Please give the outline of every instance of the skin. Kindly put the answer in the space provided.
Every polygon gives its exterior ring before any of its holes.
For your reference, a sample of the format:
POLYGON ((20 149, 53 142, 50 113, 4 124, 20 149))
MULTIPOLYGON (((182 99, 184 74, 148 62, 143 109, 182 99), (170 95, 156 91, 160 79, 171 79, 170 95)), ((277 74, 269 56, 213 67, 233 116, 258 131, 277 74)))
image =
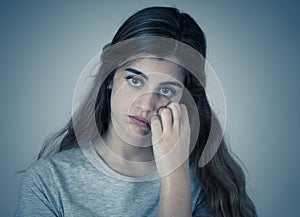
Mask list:
POLYGON ((185 106, 179 103, 182 96, 184 75, 179 66, 170 62, 152 58, 141 58, 117 70, 111 85, 112 90, 111 101, 111 120, 107 132, 103 135, 103 139, 109 149, 121 158, 114 157, 103 145, 96 143, 95 148, 103 160, 113 169, 121 174, 129 176, 143 176, 157 170, 161 180, 161 189, 159 207, 159 216, 192 216, 191 188, 188 159, 190 136, 190 125, 187 111, 185 106), (131 115, 141 117, 148 121, 149 126, 145 127, 135 123, 130 117, 131 115), (126 162, 154 162, 145 164, 140 163, 133 166, 126 162))

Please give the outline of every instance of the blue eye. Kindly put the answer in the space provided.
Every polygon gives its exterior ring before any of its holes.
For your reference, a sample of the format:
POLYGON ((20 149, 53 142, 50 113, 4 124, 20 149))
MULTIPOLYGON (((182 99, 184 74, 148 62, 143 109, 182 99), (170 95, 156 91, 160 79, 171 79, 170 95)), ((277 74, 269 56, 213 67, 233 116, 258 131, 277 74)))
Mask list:
POLYGON ((165 96, 170 97, 174 95, 175 95, 175 91, 171 90, 173 89, 167 88, 161 88, 160 90, 160 94, 161 94, 165 96))
POLYGON ((132 76, 128 76, 125 78, 129 84, 130 85, 135 87, 139 87, 142 86, 143 82, 139 79, 136 77, 132 76))

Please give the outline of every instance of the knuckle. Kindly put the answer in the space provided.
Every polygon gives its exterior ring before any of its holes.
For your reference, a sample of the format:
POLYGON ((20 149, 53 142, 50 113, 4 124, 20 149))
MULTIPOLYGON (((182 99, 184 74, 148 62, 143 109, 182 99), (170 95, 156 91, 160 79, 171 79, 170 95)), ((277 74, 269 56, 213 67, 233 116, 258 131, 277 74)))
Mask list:
POLYGON ((169 107, 175 108, 178 104, 177 102, 171 102, 169 105, 169 107))
POLYGON ((159 110, 159 114, 166 114, 170 112, 168 108, 167 107, 163 107, 159 110))

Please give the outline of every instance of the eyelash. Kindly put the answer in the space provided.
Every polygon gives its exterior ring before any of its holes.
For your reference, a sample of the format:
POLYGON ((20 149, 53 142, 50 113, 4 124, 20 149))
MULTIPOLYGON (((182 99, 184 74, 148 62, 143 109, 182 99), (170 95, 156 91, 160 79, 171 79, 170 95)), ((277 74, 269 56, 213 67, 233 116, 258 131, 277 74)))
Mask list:
MULTIPOLYGON (((125 78, 129 84, 130 86, 138 88, 142 86, 144 83, 145 82, 137 77, 138 76, 128 75, 130 76, 126 76, 125 78), (132 83, 132 80, 135 79, 139 82, 141 83, 139 85, 132 83)), ((158 93, 162 96, 167 97, 171 97, 175 95, 176 93, 176 91, 174 89, 170 88, 163 87, 165 88, 160 88, 160 93, 158 93), (170 94, 169 96, 162 93, 161 91, 162 89, 166 89, 170 91, 171 92, 171 96, 170 94)))
POLYGON ((143 81, 135 76, 130 75, 126 77, 125 78, 129 84, 130 85, 134 87, 139 87, 144 83, 143 81), (141 84, 141 85, 136 85, 132 83, 132 80, 134 79, 138 80, 141 84))
POLYGON ((160 90, 166 89, 170 91, 171 93, 171 95, 168 95, 162 94, 160 91, 161 95, 162 95, 166 97, 171 97, 175 95, 176 93, 176 91, 170 88, 161 88, 160 90))

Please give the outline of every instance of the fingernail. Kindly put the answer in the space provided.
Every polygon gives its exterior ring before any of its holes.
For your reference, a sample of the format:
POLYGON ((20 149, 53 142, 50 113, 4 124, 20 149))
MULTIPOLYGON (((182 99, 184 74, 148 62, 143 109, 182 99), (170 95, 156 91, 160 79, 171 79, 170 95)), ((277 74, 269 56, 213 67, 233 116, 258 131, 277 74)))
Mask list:
POLYGON ((158 119, 158 118, 157 114, 156 114, 152 116, 150 120, 152 121, 153 120, 158 119))

